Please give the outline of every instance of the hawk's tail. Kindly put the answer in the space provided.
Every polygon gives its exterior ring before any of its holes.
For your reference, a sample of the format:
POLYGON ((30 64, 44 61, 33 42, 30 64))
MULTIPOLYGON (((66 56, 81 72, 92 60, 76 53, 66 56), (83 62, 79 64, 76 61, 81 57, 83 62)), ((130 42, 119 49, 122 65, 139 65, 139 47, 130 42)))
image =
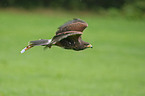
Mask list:
POLYGON ((31 43, 23 49, 22 49, 21 53, 23 53, 27 50, 35 46, 43 46, 48 45, 51 41, 51 39, 39 39, 41 40, 32 41, 28 42, 31 43))

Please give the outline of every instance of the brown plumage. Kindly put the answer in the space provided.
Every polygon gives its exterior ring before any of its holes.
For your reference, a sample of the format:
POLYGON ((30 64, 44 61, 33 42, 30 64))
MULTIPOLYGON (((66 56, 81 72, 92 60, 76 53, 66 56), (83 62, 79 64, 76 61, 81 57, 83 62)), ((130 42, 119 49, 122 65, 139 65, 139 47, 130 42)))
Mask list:
POLYGON ((81 35, 83 34, 83 30, 89 25, 87 23, 80 19, 74 19, 70 21, 59 27, 57 33, 56 31, 56 35, 51 39, 43 39, 34 41, 30 41, 30 44, 21 51, 21 53, 22 53, 31 48, 35 46, 41 46, 39 45, 45 46, 45 48, 49 47, 50 48, 54 45, 67 49, 72 49, 77 51, 86 49, 87 48, 92 48, 92 45, 87 42, 82 41, 81 35))

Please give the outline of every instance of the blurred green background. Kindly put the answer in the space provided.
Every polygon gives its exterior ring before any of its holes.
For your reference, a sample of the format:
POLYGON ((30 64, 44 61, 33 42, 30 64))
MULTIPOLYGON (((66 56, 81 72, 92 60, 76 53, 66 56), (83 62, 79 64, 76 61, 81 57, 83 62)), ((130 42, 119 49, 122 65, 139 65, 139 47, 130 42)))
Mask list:
MULTIPOLYGON (((140 1, 144 2, 144 0, 135 0, 132 2, 128 0, 123 2, 120 0, 121 3, 115 3, 115 0, 109 0, 113 3, 108 3, 102 0, 102 3, 94 3, 101 0, 94 0, 86 1, 82 0, 78 1, 77 0, 66 2, 58 3, 63 0, 55 0, 51 1, 47 0, 36 0, 36 2, 25 0, 1 0, 0 3, 1 8, 0 9, 0 96, 145 96, 145 28, 144 9, 140 9, 140 7, 135 7, 136 2, 140 1), (51 49, 43 50, 43 47, 35 47, 22 54, 20 52, 28 43, 30 40, 45 39, 49 39, 53 37, 58 27, 74 17, 79 18, 87 22, 89 26, 86 29, 82 37, 84 41, 87 41, 93 45, 93 49, 89 49, 81 51, 66 50, 59 47, 52 47, 51 49), (68 6, 61 6, 66 4, 68 6), (56 7, 57 3, 59 6, 56 7), (91 5, 93 7, 88 7, 91 5), (131 6, 130 8, 126 6, 131 6), (83 8, 79 8, 83 6, 83 8)), ((141 4, 138 6, 142 6, 141 4)))

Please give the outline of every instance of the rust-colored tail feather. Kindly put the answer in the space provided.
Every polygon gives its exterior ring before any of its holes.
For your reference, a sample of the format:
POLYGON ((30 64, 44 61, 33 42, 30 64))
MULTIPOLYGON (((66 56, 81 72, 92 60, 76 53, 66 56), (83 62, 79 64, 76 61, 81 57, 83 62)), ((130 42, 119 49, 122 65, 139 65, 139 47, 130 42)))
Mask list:
POLYGON ((45 46, 49 44, 50 44, 51 40, 52 39, 47 40, 49 39, 39 39, 41 40, 32 41, 28 42, 31 43, 23 49, 22 49, 21 53, 23 53, 27 50, 35 46, 45 46))
POLYGON ((22 49, 21 53, 23 53, 27 50, 33 47, 32 45, 29 45, 27 46, 23 49, 22 49))

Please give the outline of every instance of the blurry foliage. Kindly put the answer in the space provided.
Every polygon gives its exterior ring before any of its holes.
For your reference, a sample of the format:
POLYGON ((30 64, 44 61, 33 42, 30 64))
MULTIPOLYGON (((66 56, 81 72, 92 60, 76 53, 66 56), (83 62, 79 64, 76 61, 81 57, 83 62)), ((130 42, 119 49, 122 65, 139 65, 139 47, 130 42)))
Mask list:
POLYGON ((145 14, 145 0, 127 0, 126 4, 124 5, 122 9, 123 9, 123 12, 127 17, 132 18, 143 18, 145 14))
POLYGON ((117 16, 121 14, 121 13, 125 16, 133 18, 135 17, 140 18, 144 17, 145 9, 145 0, 0 0, 0 7, 6 8, 9 7, 23 8, 27 9, 38 8, 48 8, 59 9, 59 8, 67 10, 81 10, 94 11, 100 13, 101 13, 108 12, 104 14, 108 14, 112 16, 117 16))
POLYGON ((36 7, 53 7, 51 8, 61 7, 65 9, 72 9, 70 10, 77 9, 92 9, 96 8, 95 9, 99 7, 108 8, 112 7, 121 8, 122 6, 125 2, 124 0, 0 0, 0 6, 3 7, 10 7, 8 6, 15 7, 31 8, 36 7))

